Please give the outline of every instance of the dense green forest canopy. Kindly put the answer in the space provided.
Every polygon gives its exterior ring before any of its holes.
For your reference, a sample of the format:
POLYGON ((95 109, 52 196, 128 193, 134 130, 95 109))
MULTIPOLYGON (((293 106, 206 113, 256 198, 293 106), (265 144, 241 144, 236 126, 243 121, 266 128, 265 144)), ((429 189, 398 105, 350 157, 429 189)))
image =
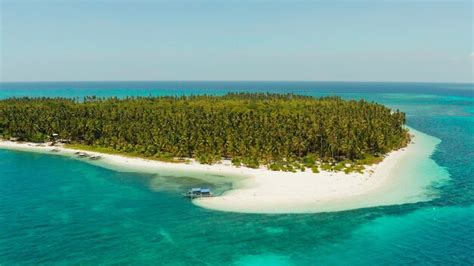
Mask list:
POLYGON ((59 134, 59 138, 68 139, 73 143, 109 148, 119 152, 134 153, 153 158, 194 158, 203 163, 212 163, 225 158, 232 158, 234 163, 255 167, 259 165, 283 165, 293 162, 307 162, 310 166, 315 160, 324 162, 363 159, 369 156, 378 156, 406 145, 410 138, 405 127, 405 113, 393 111, 383 105, 366 101, 344 100, 338 97, 326 97, 318 98, 288 94, 260 94, 240 93, 221 96, 135 97, 123 99, 87 97, 80 101, 66 98, 11 98, 0 101, 0 134, 5 138, 16 137, 21 140, 38 142, 49 140, 53 133, 59 134))

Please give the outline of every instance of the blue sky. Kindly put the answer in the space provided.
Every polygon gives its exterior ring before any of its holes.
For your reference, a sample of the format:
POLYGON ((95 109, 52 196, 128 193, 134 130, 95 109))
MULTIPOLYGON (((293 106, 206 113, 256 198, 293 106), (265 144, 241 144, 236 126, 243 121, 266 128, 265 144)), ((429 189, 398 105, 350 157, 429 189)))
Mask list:
POLYGON ((49 1, 1 0, 0 44, 1 48, 0 81, 66 81, 99 80, 295 80, 473 82, 473 7, 471 1, 290 1, 187 1, 171 2, 149 1, 49 1))

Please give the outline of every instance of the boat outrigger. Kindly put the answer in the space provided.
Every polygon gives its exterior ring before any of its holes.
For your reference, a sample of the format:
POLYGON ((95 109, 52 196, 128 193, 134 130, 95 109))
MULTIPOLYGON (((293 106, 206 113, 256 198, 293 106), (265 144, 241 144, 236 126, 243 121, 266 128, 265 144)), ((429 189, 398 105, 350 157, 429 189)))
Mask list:
POLYGON ((90 160, 98 160, 102 158, 102 157, 97 155, 96 156, 92 156, 91 155, 90 160))
POLYGON ((79 156, 77 157, 83 158, 91 156, 90 155, 86 153, 82 152, 78 152, 74 153, 79 156))
POLYGON ((212 197, 213 195, 210 189, 208 188, 192 188, 183 196, 185 196, 191 199, 195 198, 206 197, 212 197))

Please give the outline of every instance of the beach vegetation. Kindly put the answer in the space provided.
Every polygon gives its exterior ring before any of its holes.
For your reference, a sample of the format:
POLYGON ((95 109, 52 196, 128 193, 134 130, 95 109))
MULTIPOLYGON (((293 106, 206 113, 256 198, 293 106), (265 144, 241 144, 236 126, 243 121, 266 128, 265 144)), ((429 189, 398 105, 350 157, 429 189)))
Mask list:
POLYGON ((236 158, 232 158, 231 162, 234 166, 238 167, 242 166, 242 163, 240 158, 238 157, 234 157, 236 158))
POLYGON ((193 158, 202 163, 210 164, 229 158, 233 165, 257 168, 265 164, 271 169, 286 171, 303 171, 307 168, 334 171, 358 171, 357 165, 366 165, 380 162, 386 153, 406 146, 410 138, 405 127, 405 114, 397 110, 392 110, 380 104, 363 100, 344 100, 338 97, 324 97, 318 98, 288 94, 248 93, 231 93, 223 96, 202 95, 198 96, 181 96, 110 98, 86 97, 82 100, 65 98, 13 98, 0 100, 0 135, 18 138, 23 141, 41 142, 51 140, 52 133, 57 133, 59 139, 69 139, 71 144, 95 150, 101 150, 167 161, 180 161, 186 158, 193 158))
POLYGON ((277 163, 274 163, 270 164, 268 168, 273 171, 280 171, 282 170, 282 166, 277 163))
POLYGON ((319 173, 320 172, 318 167, 316 166, 312 166, 314 167, 311 167, 312 172, 315 173, 319 173))
POLYGON ((327 171, 331 171, 333 170, 333 166, 329 163, 322 163, 320 167, 322 170, 327 171))

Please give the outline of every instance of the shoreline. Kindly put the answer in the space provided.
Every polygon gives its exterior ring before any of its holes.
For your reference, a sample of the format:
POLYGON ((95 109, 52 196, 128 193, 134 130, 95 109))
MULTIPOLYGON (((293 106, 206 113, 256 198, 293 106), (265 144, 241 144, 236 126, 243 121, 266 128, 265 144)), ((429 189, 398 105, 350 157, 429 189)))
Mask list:
POLYGON ((264 167, 257 169, 233 166, 230 161, 225 160, 220 163, 211 165, 201 164, 193 160, 188 163, 174 163, 93 152, 60 147, 46 146, 41 146, 31 143, 20 143, 8 141, 0 141, 0 148, 7 149, 67 156, 75 158, 74 152, 85 152, 91 155, 100 155, 102 159, 95 161, 82 159, 78 160, 118 171, 158 174, 165 173, 170 176, 179 178, 185 174, 198 175, 205 174, 224 175, 220 181, 232 182, 232 189, 217 197, 193 199, 193 203, 198 206, 214 210, 247 213, 310 213, 336 211, 426 201, 434 197, 429 189, 434 182, 443 180, 449 176, 447 172, 433 161, 430 157, 435 150, 440 140, 410 128, 410 134, 415 136, 407 147, 391 152, 385 156, 383 161, 375 165, 367 166, 363 173, 351 173, 322 171, 314 174, 309 168, 304 172, 290 172, 272 171, 264 167), (420 169, 434 169, 435 171, 424 173, 420 169), (50 152, 54 148, 58 148, 59 152, 50 152))

